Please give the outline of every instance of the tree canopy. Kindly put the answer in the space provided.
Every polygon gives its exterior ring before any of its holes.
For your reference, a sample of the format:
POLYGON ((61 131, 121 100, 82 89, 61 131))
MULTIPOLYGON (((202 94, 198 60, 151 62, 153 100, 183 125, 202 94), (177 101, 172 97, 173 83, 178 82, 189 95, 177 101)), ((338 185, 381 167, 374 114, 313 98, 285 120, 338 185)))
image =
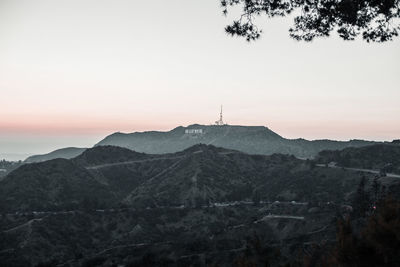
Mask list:
POLYGON ((400 0, 220 0, 224 14, 228 14, 228 9, 238 6, 242 9, 242 15, 225 28, 226 32, 231 35, 244 37, 248 41, 252 41, 257 39, 261 36, 262 32, 255 23, 255 17, 264 15, 270 18, 278 16, 286 16, 294 13, 294 24, 289 30, 290 36, 296 40, 311 41, 317 37, 325 37, 336 31, 341 38, 345 40, 353 40, 359 36, 367 42, 383 42, 391 40, 397 35, 400 28, 400 0))

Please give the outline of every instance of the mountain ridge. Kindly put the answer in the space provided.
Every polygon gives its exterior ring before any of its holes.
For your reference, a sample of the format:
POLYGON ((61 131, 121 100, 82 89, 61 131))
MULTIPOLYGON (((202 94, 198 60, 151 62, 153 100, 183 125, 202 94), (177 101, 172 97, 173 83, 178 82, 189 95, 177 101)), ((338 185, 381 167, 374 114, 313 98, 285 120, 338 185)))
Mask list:
MULTIPOLYGON (((308 140, 303 138, 289 139, 281 136, 265 126, 221 125, 223 126, 211 125, 192 124, 187 126, 178 126, 168 131, 145 131, 128 133, 118 132, 113 133, 105 137, 93 147, 107 145, 123 147, 139 152, 150 154, 157 154, 172 153, 181 151, 196 144, 211 144, 228 149, 232 149, 251 154, 259 154, 270 155, 275 153, 292 154, 300 158, 314 158, 320 151, 327 150, 334 150, 343 149, 347 147, 359 147, 372 144, 378 144, 382 142, 369 141, 358 139, 352 139, 348 141, 341 141, 325 139, 308 140), (196 133, 185 133, 186 130, 202 130, 202 134, 196 133)), ((40 162, 57 158, 71 159, 83 153, 87 148, 68 147, 55 150, 46 154, 37 155, 33 155, 25 159, 24 163, 40 162)))
POLYGON ((270 155, 276 153, 291 154, 301 158, 312 158, 318 154, 321 150, 329 150, 342 149, 348 147, 356 147, 379 143, 378 142, 355 139, 347 141, 339 141, 324 139, 310 141, 302 138, 294 139, 288 139, 283 137, 266 127, 261 126, 221 125, 223 126, 211 125, 192 124, 186 127, 182 126, 176 127, 169 131, 150 131, 127 133, 117 132, 107 136, 94 146, 111 145, 125 147, 140 152, 154 154, 171 153, 179 151, 198 143, 210 144, 229 149, 233 149, 252 154, 259 154, 270 155))

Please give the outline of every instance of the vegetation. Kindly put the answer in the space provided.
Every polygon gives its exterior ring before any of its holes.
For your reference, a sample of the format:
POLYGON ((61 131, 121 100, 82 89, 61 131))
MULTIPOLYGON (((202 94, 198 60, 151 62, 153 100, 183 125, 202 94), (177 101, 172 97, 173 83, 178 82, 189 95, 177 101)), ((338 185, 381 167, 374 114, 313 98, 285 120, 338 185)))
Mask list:
MULTIPOLYGON (((159 156, 138 153, 122 148, 108 146, 96 147, 71 160, 59 159, 24 165, 11 173, 0 183, 0 203, 2 213, 0 217, 0 262, 6 266, 50 266, 68 264, 72 266, 152 266, 156 265, 175 266, 205 265, 216 266, 278 266, 303 266, 303 262, 337 262, 340 249, 336 243, 336 219, 345 222, 348 217, 350 228, 343 224, 343 232, 354 234, 354 240, 360 240, 360 234, 370 218, 380 212, 383 198, 392 189, 396 190, 400 183, 399 179, 376 178, 368 173, 360 177, 359 173, 338 168, 321 168, 312 161, 299 160, 292 156, 277 154, 269 156, 248 154, 207 145, 197 145, 180 152, 159 156), (387 190, 380 185, 384 182, 387 190)), ((382 247, 397 241, 381 241, 382 247)), ((383 259, 386 252, 381 249, 377 252, 383 259)), ((379 219, 391 226, 393 222, 379 219)))
POLYGON ((93 204, 95 198, 109 205, 115 203, 114 197, 107 187, 94 179, 87 170, 66 159, 55 159, 48 162, 27 164, 23 165, 6 176, 0 183, 0 209, 7 212, 26 211, 45 211, 77 209, 84 201, 90 199, 93 204))
POLYGON ((399 254, 400 250, 400 202, 388 197, 380 201, 373 213, 368 216, 360 225, 360 221, 352 219, 350 217, 339 219, 337 225, 337 234, 335 246, 331 248, 323 250, 314 250, 312 257, 305 257, 306 266, 313 266, 309 263, 317 263, 321 266, 341 266, 345 267, 356 266, 399 266, 400 262, 399 254))
POLYGON ((81 154, 72 160, 81 165, 87 166, 104 164, 105 163, 114 163, 128 161, 139 160, 151 157, 142 153, 138 153, 134 151, 120 147, 110 146, 98 146, 93 148, 86 150, 81 154))
POLYGON ((336 241, 334 246, 329 248, 320 249, 321 247, 315 247, 311 256, 305 256, 305 266, 315 266, 317 262, 320 266, 399 266, 400 260, 398 256, 400 252, 400 201, 388 194, 375 178, 371 187, 367 188, 365 177, 362 177, 353 202, 354 211, 350 215, 346 214, 338 217, 337 224, 336 241))
POLYGON ((1 168, 0 175, 0 179, 5 176, 10 172, 19 167, 23 164, 22 163, 21 161, 7 161, 4 159, 2 160, 0 160, 0 170, 1 168))
POLYGON ((289 29, 290 36, 296 40, 311 41, 317 37, 328 37, 335 30, 343 40, 353 40, 360 35, 366 42, 383 42, 391 40, 398 35, 400 28, 399 17, 400 19, 400 4, 398 0, 290 0, 259 0, 255 1, 245 0, 220 0, 223 9, 223 13, 227 14, 229 8, 236 6, 240 6, 242 10, 242 15, 230 25, 226 27, 226 32, 234 36, 238 36, 245 37, 247 41, 255 40, 259 38, 262 32, 255 23, 255 17, 263 15, 269 17, 284 16, 295 14, 293 27, 289 29))
POLYGON ((400 174, 400 146, 395 143, 390 143, 388 144, 379 144, 355 148, 348 148, 341 150, 326 150, 319 153, 316 159, 318 163, 327 164, 334 161, 338 166, 369 169, 382 170, 383 172, 400 174))
POLYGON ((156 156, 139 153, 123 148, 108 146, 101 146, 86 150, 83 154, 72 160, 57 159, 40 163, 27 164, 9 174, 0 184, 0 205, 8 211, 28 211, 73 210, 83 206, 87 207, 108 208, 123 205, 139 208, 182 205, 194 207, 199 207, 215 203, 253 200, 257 202, 268 200, 293 201, 339 201, 354 189, 358 182, 358 174, 336 169, 313 168, 306 162, 291 156, 275 154, 271 156, 251 155, 206 145, 197 145, 181 152, 156 156), (344 181, 337 177, 343 177, 344 181))

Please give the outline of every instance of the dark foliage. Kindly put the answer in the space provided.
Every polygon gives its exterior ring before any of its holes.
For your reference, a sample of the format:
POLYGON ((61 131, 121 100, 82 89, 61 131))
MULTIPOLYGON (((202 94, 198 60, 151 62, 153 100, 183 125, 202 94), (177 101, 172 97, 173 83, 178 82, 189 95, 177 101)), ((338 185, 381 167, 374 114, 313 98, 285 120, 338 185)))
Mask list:
MULTIPOLYGON (((159 156, 142 154, 122 148, 107 146, 90 149, 74 160, 58 159, 40 163, 27 164, 14 171, 0 182, 0 204, 3 208, 0 218, 0 266, 53 266, 57 265, 72 266, 249 266, 280 266, 285 263, 301 267, 302 251, 309 251, 313 244, 321 244, 312 255, 309 262, 323 262, 331 256, 320 254, 334 247, 336 218, 345 216, 359 223, 347 232, 354 233, 354 238, 359 238, 361 229, 376 212, 371 205, 381 202, 382 191, 380 181, 386 186, 389 192, 396 191, 400 183, 398 179, 381 178, 373 180, 374 175, 368 174, 360 181, 359 173, 338 168, 322 168, 310 161, 303 161, 287 155, 252 155, 207 145, 195 145, 184 151, 159 156), (352 209, 348 204, 352 199, 356 199, 354 209, 361 216, 348 216, 352 209), (350 208, 341 214, 342 206, 350 208)), ((382 251, 389 244, 382 241, 382 251)), ((389 241, 392 247, 396 246, 395 240, 389 241)))
POLYGON ((294 26, 289 29, 290 36, 297 40, 311 41, 316 37, 326 37, 330 35, 332 31, 336 31, 343 40, 354 40, 357 36, 361 36, 365 41, 382 42, 391 40, 397 35, 400 28, 399 17, 400 19, 400 4, 398 0, 220 0, 223 9, 223 13, 227 14, 229 8, 235 6, 240 6, 243 11, 241 17, 225 28, 226 32, 232 35, 245 37, 249 41, 255 40, 259 38, 262 32, 257 26, 254 21, 256 16, 266 15, 268 17, 285 16, 295 12, 294 26))
POLYGON ((15 169, 21 166, 22 164, 22 162, 20 161, 7 161, 3 159, 4 160, 0 160, 0 180, 4 177, 9 173, 15 169))
POLYGON ((235 260, 233 266, 242 267, 272 266, 276 265, 282 257, 280 249, 278 248, 269 247, 265 245, 266 241, 261 238, 255 233, 254 236, 250 238, 247 238, 244 252, 239 254, 235 260))
POLYGON ((347 267, 354 266, 358 267, 365 266, 400 266, 400 260, 399 256, 400 250, 400 202, 397 201, 390 197, 386 197, 378 203, 376 210, 365 219, 352 219, 349 217, 339 219, 337 223, 336 242, 334 246, 330 248, 320 246, 316 246, 313 251, 311 257, 305 257, 304 266, 321 266, 332 267, 336 266, 347 267))
POLYGON ((326 150, 319 153, 317 157, 317 162, 320 163, 327 164, 331 162, 336 162, 338 166, 347 167, 370 169, 380 170, 384 173, 400 173, 400 146, 393 144, 377 144, 356 148, 346 148, 342 150, 326 150))
POLYGON ((338 227, 337 241, 337 246, 331 259, 332 266, 400 266, 400 203, 390 198, 386 198, 380 202, 375 213, 370 216, 366 225, 359 234, 354 233, 353 228, 349 220, 340 221, 338 227))

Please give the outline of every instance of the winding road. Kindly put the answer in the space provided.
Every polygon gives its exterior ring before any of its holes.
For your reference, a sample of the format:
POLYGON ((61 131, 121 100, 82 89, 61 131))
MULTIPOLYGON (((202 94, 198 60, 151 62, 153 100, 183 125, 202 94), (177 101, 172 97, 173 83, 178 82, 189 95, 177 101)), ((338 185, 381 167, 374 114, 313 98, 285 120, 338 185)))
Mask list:
POLYGON ((185 157, 183 156, 176 156, 174 157, 164 157, 152 158, 140 160, 128 161, 112 163, 100 164, 101 165, 89 166, 85 168, 88 170, 95 170, 108 167, 117 166, 128 165, 137 163, 141 163, 145 162, 161 160, 174 159, 179 159, 185 157))

